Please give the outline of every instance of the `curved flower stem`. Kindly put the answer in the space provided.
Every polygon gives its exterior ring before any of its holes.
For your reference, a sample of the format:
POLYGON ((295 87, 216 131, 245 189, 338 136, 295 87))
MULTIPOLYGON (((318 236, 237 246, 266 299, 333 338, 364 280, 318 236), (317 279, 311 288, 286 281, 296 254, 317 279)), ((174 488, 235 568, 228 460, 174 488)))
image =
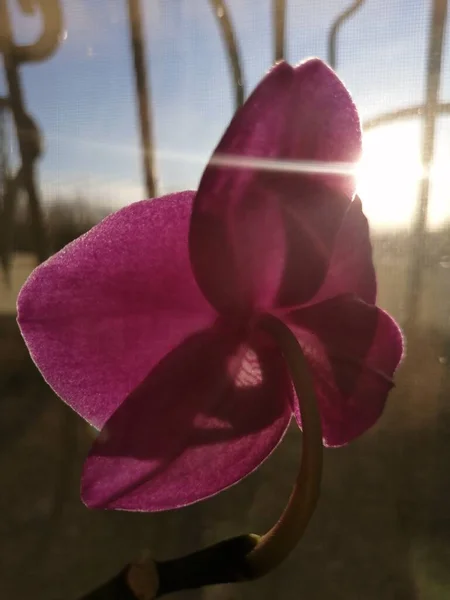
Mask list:
POLYGON ((320 417, 312 381, 304 355, 295 337, 288 327, 274 316, 264 315, 258 325, 274 339, 283 352, 300 405, 303 429, 302 454, 300 469, 287 506, 278 522, 264 535, 247 534, 226 540, 186 556, 163 562, 148 559, 132 565, 113 580, 91 594, 85 596, 83 600, 99 600, 119 591, 124 598, 150 600, 178 591, 222 583, 229 583, 255 579, 263 576, 278 566, 293 550, 302 536, 315 509, 319 495, 322 470, 322 434, 320 417), (125 588, 131 595, 124 594, 125 588), (97 595, 104 592, 105 596, 97 595))
POLYGON ((278 522, 265 534, 261 537, 258 543, 246 558, 255 577, 262 576, 279 565, 293 550, 302 536, 315 509, 319 497, 322 472, 323 452, 321 422, 312 380, 307 363, 298 341, 288 327, 274 316, 264 316, 261 325, 277 343, 283 351, 297 396, 300 401, 300 408, 303 428, 302 459, 296 482, 285 510, 278 522))

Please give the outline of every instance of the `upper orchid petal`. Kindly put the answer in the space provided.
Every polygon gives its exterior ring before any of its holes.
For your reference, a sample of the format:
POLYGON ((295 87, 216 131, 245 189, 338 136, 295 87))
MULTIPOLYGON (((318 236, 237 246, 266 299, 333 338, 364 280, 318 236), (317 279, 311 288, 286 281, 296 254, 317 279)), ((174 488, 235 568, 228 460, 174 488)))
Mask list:
POLYGON ((165 510, 186 505, 208 497, 235 483, 253 471, 272 451, 284 434, 291 418, 289 398, 289 381, 279 352, 272 348, 251 349, 227 328, 220 331, 217 326, 193 336, 167 355, 111 417, 95 443, 85 464, 82 482, 82 496, 88 506, 145 511, 165 510))
MULTIPOLYGON (((286 124, 287 131, 284 137, 286 147, 285 156, 299 160, 322 162, 325 168, 334 163, 348 163, 349 168, 360 159, 362 147, 361 126, 357 109, 346 87, 333 70, 319 59, 310 59, 298 65, 295 69, 294 81, 290 101, 297 111, 296 118, 286 124)), ((347 174, 335 174, 329 173, 315 174, 314 178, 320 180, 333 190, 351 199, 355 192, 355 176, 351 169, 347 174)))
MULTIPOLYGON (((330 299, 290 313, 287 321, 299 340, 312 372, 316 392, 321 412, 324 442, 328 446, 339 446, 347 443, 364 432, 374 424, 383 410, 387 395, 393 386, 392 377, 402 357, 403 341, 399 328, 389 315, 374 305, 370 305, 353 296, 347 295, 330 299)), ((296 418, 301 426, 300 415, 296 409, 296 418)))
POLYGON ((203 297, 193 277, 188 256, 188 230, 194 192, 185 192, 150 201, 135 203, 109 216, 86 234, 74 241, 35 270, 22 289, 18 301, 18 322, 31 354, 46 380, 60 397, 95 427, 100 428, 120 404, 162 358, 188 336, 212 324, 217 315, 203 297))
POLYGON ((202 176, 193 209, 190 236, 190 250, 193 269, 198 282, 206 297, 222 313, 244 313, 255 306, 262 298, 275 294, 283 259, 283 233, 278 206, 279 198, 274 192, 267 193, 261 180, 261 171, 255 166, 236 165, 236 160, 250 158, 278 159, 286 126, 286 109, 291 91, 294 69, 283 62, 276 65, 259 84, 246 102, 237 112, 217 147, 202 176), (228 167, 226 161, 232 159, 228 167))
MULTIPOLYGON (((338 232, 355 191, 355 176, 350 172, 346 174, 315 173, 311 174, 286 174, 273 182, 283 200, 282 204, 287 243, 285 268, 277 300, 277 307, 293 307, 309 301, 322 285, 338 232)), ((283 138, 285 145, 281 157, 303 161, 313 161, 322 165, 325 170, 332 167, 334 162, 353 165, 359 160, 361 152, 361 128, 358 113, 349 93, 342 82, 330 68, 317 58, 303 63, 296 68, 291 98, 292 107, 288 114, 296 114, 286 125, 286 132, 283 138)))
POLYGON ((194 204, 190 235, 190 250, 193 269, 198 282, 205 295, 220 312, 248 313, 253 310, 297 305, 311 298, 322 284, 336 235, 354 192, 354 178, 350 175, 306 175, 296 170, 295 160, 307 161, 334 162, 355 162, 359 157, 361 146, 361 134, 358 114, 347 90, 331 69, 315 58, 294 69, 285 63, 279 63, 258 86, 245 104, 236 114, 205 171, 194 204), (267 168, 260 161, 251 162, 250 158, 263 158, 271 161, 267 168))

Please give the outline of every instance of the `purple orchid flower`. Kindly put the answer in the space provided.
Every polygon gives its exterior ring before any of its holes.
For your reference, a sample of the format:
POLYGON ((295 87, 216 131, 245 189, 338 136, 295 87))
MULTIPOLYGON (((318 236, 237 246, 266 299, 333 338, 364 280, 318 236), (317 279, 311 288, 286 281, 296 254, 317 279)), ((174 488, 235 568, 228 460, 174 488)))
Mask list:
POLYGON ((283 161, 357 162, 361 151, 360 118, 348 92, 334 72, 318 59, 311 59, 294 68, 282 61, 271 70, 237 112, 205 170, 197 192, 188 191, 135 203, 113 214, 33 271, 18 298, 18 322, 34 361, 55 392, 88 422, 101 431, 86 461, 82 478, 82 498, 88 506, 153 512, 180 507, 214 495, 242 479, 262 463, 282 439, 293 415, 301 428, 299 404, 281 350, 260 325, 261 315, 270 314, 285 323, 295 335, 308 362, 320 410, 324 445, 340 447, 369 429, 381 415, 403 348, 401 332, 391 317, 376 306, 376 284, 368 226, 359 198, 354 199, 354 176, 257 168, 248 161, 237 167, 226 162, 252 157, 283 161))

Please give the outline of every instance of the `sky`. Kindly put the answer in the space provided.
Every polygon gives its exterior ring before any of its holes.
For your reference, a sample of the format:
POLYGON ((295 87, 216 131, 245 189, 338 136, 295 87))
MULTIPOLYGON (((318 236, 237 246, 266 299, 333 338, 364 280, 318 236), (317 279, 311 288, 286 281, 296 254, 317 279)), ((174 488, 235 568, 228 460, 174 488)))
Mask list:
MULTIPOLYGON (((40 179, 46 199, 81 197, 114 209, 145 197, 139 149, 139 135, 127 25, 125 0, 63 0, 65 39, 51 59, 22 69, 27 105, 44 132, 46 153, 40 163, 40 179)), ((234 112, 233 88, 223 43, 209 0, 142 0, 144 19, 159 193, 196 187, 204 166, 234 112)), ((391 110, 422 103, 425 96, 427 40, 432 0, 366 0, 361 9, 342 28, 338 40, 337 71, 351 92, 363 120, 391 110)), ((420 154, 421 122, 416 120, 367 132, 364 137, 364 158, 359 170, 359 188, 367 216, 375 228, 407 227, 411 222, 421 173, 420 154)), ((273 63, 273 48, 270 0, 228 0, 243 64, 245 89, 247 96, 273 63)), ((313 55, 327 60, 327 33, 334 19, 350 4, 350 0, 319 0, 313 4, 306 0, 288 0, 287 37, 287 60, 293 64, 313 55)), ((450 117, 441 117, 438 125, 430 204, 430 225, 439 227, 450 215, 450 117)), ((31 42, 40 33, 40 18, 21 15, 15 0, 10 1, 17 43, 31 42)), ((450 102, 450 28, 447 23, 441 100, 450 102)), ((0 93, 4 92, 4 82, 0 79, 0 93)))

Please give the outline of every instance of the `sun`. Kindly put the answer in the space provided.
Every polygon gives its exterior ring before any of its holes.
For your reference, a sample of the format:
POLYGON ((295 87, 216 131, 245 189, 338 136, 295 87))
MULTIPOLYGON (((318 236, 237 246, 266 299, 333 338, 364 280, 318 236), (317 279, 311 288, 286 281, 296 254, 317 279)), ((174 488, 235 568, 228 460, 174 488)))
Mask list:
MULTIPOLYGON (((365 212, 372 226, 379 229, 389 229, 410 227, 413 221, 417 204, 421 178, 426 175, 420 158, 421 140, 421 122, 417 121, 385 126, 366 132, 363 139, 363 156, 357 168, 357 191, 361 198, 365 212)), ((436 143, 434 162, 429 169, 430 193, 428 211, 428 225, 431 229, 440 227, 450 220, 450 151, 447 144, 436 143)), ((445 136, 439 137, 439 128, 437 141, 444 141, 445 136)))
POLYGON ((413 218, 419 187, 420 180, 423 175, 423 170, 420 159, 420 125, 413 123, 381 127, 364 134, 363 141, 363 153, 362 158, 357 168, 357 192, 360 196, 367 216, 372 226, 380 228, 395 228, 408 226, 413 218))

